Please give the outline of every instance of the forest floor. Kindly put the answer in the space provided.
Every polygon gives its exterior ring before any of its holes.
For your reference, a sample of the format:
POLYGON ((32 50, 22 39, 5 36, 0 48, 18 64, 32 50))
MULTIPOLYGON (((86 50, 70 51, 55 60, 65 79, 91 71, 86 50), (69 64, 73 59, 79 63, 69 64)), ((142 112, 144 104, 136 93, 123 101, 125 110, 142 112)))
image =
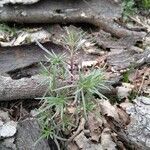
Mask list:
MULTIPOLYGON (((59 142, 61 149, 76 150, 115 150, 119 149, 124 150, 129 149, 142 150, 146 150, 150 149, 150 58, 150 19, 148 14, 140 14, 128 17, 126 21, 122 19, 122 9, 120 4, 107 0, 91 0, 90 4, 85 1, 81 1, 78 3, 71 1, 51 1, 45 0, 32 5, 8 5, 0 8, 0 21, 9 23, 0 23, 0 149, 5 150, 54 150, 59 148, 58 145, 59 142), (42 97, 47 89, 48 85, 43 84, 45 77, 41 76, 41 62, 46 68, 49 64, 46 57, 47 54, 43 48, 58 55, 66 53, 66 62, 70 62, 70 57, 67 46, 61 41, 66 34, 66 29, 76 32, 81 32, 86 33, 87 38, 83 39, 83 43, 81 49, 76 52, 74 65, 78 68, 82 67, 88 72, 94 68, 101 68, 104 72, 105 79, 110 82, 108 85, 109 89, 102 92, 109 100, 91 100, 95 104, 94 108, 88 113, 87 120, 81 115, 75 122, 73 117, 71 121, 76 126, 69 128, 67 132, 63 133, 64 139, 58 139, 58 143, 52 138, 38 140, 41 135, 41 130, 36 117, 36 109, 42 105, 37 98, 42 97)), ((75 105, 69 105, 67 108, 69 115, 72 117, 76 110, 75 105)))

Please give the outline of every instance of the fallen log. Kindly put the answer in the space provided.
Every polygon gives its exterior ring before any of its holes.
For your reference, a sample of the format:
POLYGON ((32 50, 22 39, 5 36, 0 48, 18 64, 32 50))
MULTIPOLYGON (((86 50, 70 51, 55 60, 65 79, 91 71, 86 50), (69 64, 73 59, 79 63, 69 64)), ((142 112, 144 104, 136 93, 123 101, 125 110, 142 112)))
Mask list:
POLYGON ((149 48, 145 49, 145 51, 141 53, 136 52, 135 49, 137 47, 130 47, 130 48, 131 49, 127 50, 114 49, 114 52, 112 48, 112 52, 110 52, 108 57, 107 60, 107 61, 109 65, 114 67, 115 70, 118 70, 125 69, 131 66, 131 65, 135 68, 136 68, 143 65, 144 64, 150 64, 150 52, 149 48))
MULTIPOLYGON (((47 90, 49 86, 48 82, 46 82, 48 79, 48 77, 41 76, 39 75, 35 75, 37 76, 33 76, 30 78, 23 78, 18 80, 14 80, 9 77, 6 77, 0 76, 0 101, 7 101, 18 100, 31 99, 38 98, 43 96, 47 90)), ((103 95, 108 95, 113 94, 113 96, 116 92, 116 90, 110 85, 108 85, 109 89, 102 90, 101 93, 105 94, 103 95)), ((58 87, 63 86, 62 83, 58 83, 58 87)), ((110 84, 114 84, 112 81, 110 84)))
MULTIPOLYGON (((8 47, 6 48, 0 47, 0 74, 5 74, 5 73, 14 71, 18 69, 21 69, 25 67, 31 66, 33 64, 41 62, 46 61, 45 55, 47 54, 38 46, 34 44, 30 44, 32 45, 19 46, 15 47, 8 47)), ((45 44, 44 43, 44 48, 45 47, 50 50, 53 49, 55 52, 57 54, 61 52, 63 53, 65 52, 62 46, 57 45, 50 42, 45 44)))
POLYGON ((0 76, 0 101, 6 101, 18 99, 33 99, 37 97, 41 97, 44 94, 48 87, 48 84, 42 84, 46 79, 45 77, 39 76, 34 76, 30 78, 23 78, 19 80, 13 80, 9 77, 6 77, 0 76))
POLYGON ((102 1, 96 0, 94 0, 90 1, 90 3, 91 7, 86 4, 82 2, 78 3, 78 4, 71 2, 67 3, 63 1, 54 2, 53 0, 51 1, 46 1, 48 0, 37 3, 31 6, 17 6, 15 7, 11 6, 7 6, 0 8, 0 20, 3 22, 7 22, 28 23, 54 23, 52 24, 59 23, 64 24, 79 23, 83 23, 83 24, 87 23, 93 25, 102 29, 107 32, 111 33, 114 36, 119 38, 121 37, 134 35, 137 36, 143 36, 146 34, 143 32, 139 32, 131 31, 119 26, 118 24, 114 22, 114 19, 121 17, 121 9, 120 5, 116 5, 113 3, 108 1, 100 0, 102 1))

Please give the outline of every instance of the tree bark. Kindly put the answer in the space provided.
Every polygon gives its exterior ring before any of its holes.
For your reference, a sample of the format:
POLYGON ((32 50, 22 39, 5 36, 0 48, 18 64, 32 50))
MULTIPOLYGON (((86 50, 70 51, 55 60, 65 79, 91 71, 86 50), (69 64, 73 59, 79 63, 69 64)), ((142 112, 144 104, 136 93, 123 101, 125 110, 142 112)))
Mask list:
POLYGON ((34 76, 30 78, 23 78, 19 80, 13 80, 9 77, 6 77, 0 76, 0 101, 5 101, 21 99, 33 99, 38 97, 42 97, 43 95, 47 89, 48 88, 48 84, 43 84, 46 79, 45 77, 39 76, 34 76))
POLYGON ((54 23, 52 24, 59 23, 63 24, 80 23, 87 23, 98 27, 102 29, 107 32, 111 33, 114 36, 119 38, 121 37, 134 35, 137 36, 143 36, 146 34, 143 32, 139 32, 131 31, 119 26, 118 24, 113 21, 118 17, 121 17, 121 7, 118 5, 113 4, 112 2, 101 0, 102 1, 97 0, 93 0, 89 3, 91 6, 82 2, 78 3, 78 4, 74 2, 58 2, 60 1, 56 2, 52 1, 46 1, 39 3, 35 4, 32 6, 23 6, 9 7, 11 6, 1 8, 0 13, 0 20, 4 22, 8 22, 29 23, 54 23))
MULTIPOLYGON (((47 90, 49 86, 50 85, 46 82, 48 79, 48 78, 43 76, 37 75, 35 76, 30 77, 32 78, 23 78, 18 80, 14 80, 9 77, 6 77, 0 76, 0 101, 7 101, 18 100, 31 99, 38 98, 43 96, 47 90)), ((110 90, 103 90, 100 92, 106 95, 113 94, 115 94, 116 91, 111 86, 112 85, 108 85, 108 87, 110 87, 110 90)), ((58 83, 58 87, 63 86, 63 84, 62 83, 58 83)), ((110 84, 114 84, 112 81, 110 84)))

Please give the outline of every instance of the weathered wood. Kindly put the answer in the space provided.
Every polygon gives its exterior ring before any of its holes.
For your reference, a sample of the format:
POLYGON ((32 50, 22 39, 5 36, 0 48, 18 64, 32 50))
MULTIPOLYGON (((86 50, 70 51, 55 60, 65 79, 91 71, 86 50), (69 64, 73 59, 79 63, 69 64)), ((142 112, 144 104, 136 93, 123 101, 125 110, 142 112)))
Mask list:
POLYGON ((48 85, 47 84, 43 84, 46 79, 45 77, 39 76, 34 76, 30 78, 23 78, 19 80, 13 80, 9 77, 6 77, 0 76, 0 101, 6 101, 18 99, 33 99, 39 97, 40 97, 44 94, 48 87, 48 85))
MULTIPOLYGON (((8 47, 6 48, 0 47, 0 74, 4 74, 11 71, 11 72, 16 70, 19 69, 30 66, 33 64, 41 62, 46 60, 45 56, 46 54, 40 47, 34 44, 30 44, 32 45, 19 46, 15 47, 8 47)), ((62 50, 64 50, 62 46, 54 44, 50 42, 49 43, 45 43, 43 46, 47 48, 49 50, 53 50, 56 54, 61 52, 61 53, 65 52, 62 50)))
MULTIPOLYGON (((6 77, 0 76, 0 101, 6 101, 17 100, 22 99, 20 100, 27 99, 33 99, 35 98, 42 97, 48 88, 49 86, 50 85, 46 82, 48 78, 43 76, 35 75, 37 76, 33 76, 30 78, 23 78, 18 80, 14 80, 9 77, 6 77)), ((112 88, 111 85, 108 85, 110 88, 110 90, 102 90, 101 92, 106 95, 113 94, 117 91, 112 88)), ((62 83, 59 82, 58 85, 58 87, 63 86, 62 83)), ((110 84, 114 84, 112 81, 110 84)))
POLYGON ((3 5, 7 4, 11 4, 9 3, 14 4, 32 4, 37 2, 40 0, 1 0, 0 3, 0 7, 3 7, 3 5))
MULTIPOLYGON (((117 4, 112 1, 108 0, 94 0, 86 1, 76 0, 78 1, 70 0, 50 0, 52 1, 46 0, 41 0, 41 1, 35 4, 31 5, 5 5, 4 7, 0 8, 0 20, 3 21, 13 21, 23 23, 21 22, 32 23, 38 23, 51 22, 55 22, 59 21, 59 18, 64 18, 65 20, 66 15, 70 19, 77 14, 83 19, 87 14, 83 15, 83 13, 92 12, 93 15, 99 14, 104 17, 110 19, 108 20, 112 20, 117 17, 120 17, 122 12, 121 5, 117 4), (49 19, 53 16, 54 20, 49 19)), ((67 17, 66 20, 68 20, 67 17)), ((80 22, 82 21, 81 19, 80 22)))
POLYGON ((41 134, 41 132, 40 127, 38 123, 35 119, 27 119, 23 121, 20 121, 18 124, 18 128, 16 138, 16 146, 18 150, 49 150, 51 149, 48 144, 48 141, 44 139, 39 140, 39 142, 36 141, 40 138, 41 134))
POLYGON ((94 0, 90 1, 90 3, 83 1, 78 2, 74 1, 64 1, 58 0, 57 2, 53 0, 49 1, 50 0, 46 0, 44 1, 40 1, 39 3, 29 6, 16 6, 18 7, 8 6, 2 7, 0 10, 0 20, 6 22, 30 23, 59 23, 63 24, 70 23, 88 23, 98 27, 110 33, 114 36, 118 37, 131 36, 131 35, 140 36, 145 35, 145 33, 131 31, 119 26, 118 24, 114 22, 114 18, 115 19, 121 16, 121 9, 120 5, 113 3, 113 1, 99 0, 94 0))
POLYGON ((109 65, 114 67, 115 70, 119 70, 126 69, 132 66, 133 67, 135 68, 140 66, 144 64, 150 64, 150 52, 149 48, 142 52, 137 52, 134 47, 130 47, 128 50, 122 49, 112 49, 111 48, 112 52, 110 52, 109 57, 108 55, 107 61, 109 65))

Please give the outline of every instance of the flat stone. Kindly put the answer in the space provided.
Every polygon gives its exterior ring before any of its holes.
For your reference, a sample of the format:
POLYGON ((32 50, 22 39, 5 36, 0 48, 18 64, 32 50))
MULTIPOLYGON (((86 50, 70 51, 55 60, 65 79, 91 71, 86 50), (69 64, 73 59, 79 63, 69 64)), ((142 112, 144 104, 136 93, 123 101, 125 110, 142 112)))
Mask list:
POLYGON ((17 129, 17 123, 13 121, 8 121, 10 122, 7 122, 0 127, 0 137, 1 139, 14 136, 17 130, 16 127, 17 129))
POLYGON ((46 139, 42 138, 39 141, 39 139, 41 136, 41 130, 39 125, 36 119, 30 118, 26 118, 28 119, 19 122, 18 124, 16 138, 16 145, 18 150, 51 150, 51 146, 50 148, 48 141, 46 139))

